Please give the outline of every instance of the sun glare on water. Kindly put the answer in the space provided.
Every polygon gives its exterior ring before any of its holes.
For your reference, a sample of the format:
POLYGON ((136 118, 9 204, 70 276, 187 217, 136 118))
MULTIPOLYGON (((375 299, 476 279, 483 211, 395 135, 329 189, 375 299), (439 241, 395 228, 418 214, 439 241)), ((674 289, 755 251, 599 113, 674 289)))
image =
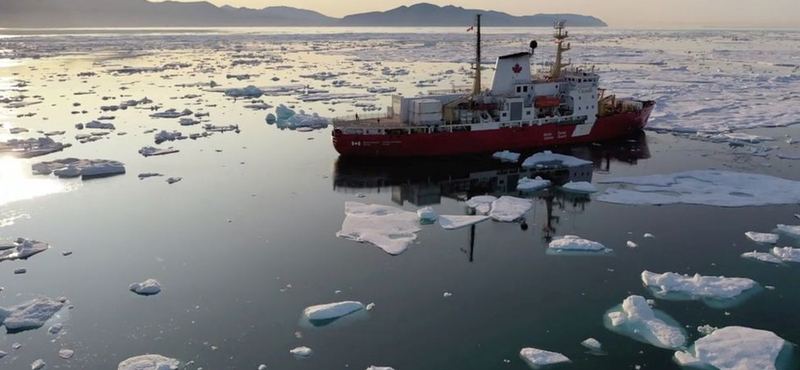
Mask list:
POLYGON ((40 197, 51 194, 65 192, 75 189, 81 183, 72 181, 66 181, 58 179, 32 175, 30 167, 27 162, 15 158, 7 157, 0 157, 0 205, 4 205, 12 202, 40 197))

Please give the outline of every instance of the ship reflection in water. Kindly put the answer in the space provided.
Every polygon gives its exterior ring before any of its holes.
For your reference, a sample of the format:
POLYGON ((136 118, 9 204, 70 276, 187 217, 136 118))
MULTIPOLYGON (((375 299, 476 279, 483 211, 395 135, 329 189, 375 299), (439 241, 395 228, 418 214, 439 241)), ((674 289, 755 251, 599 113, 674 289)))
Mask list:
MULTIPOLYGON (((419 207, 441 204, 445 198, 463 202, 474 196, 489 195, 499 197, 505 195, 531 199, 544 204, 547 213, 545 222, 541 229, 541 238, 548 243, 555 235, 563 214, 568 214, 573 218, 582 213, 591 199, 587 194, 564 191, 559 186, 571 181, 592 181, 593 172, 610 172, 612 164, 636 165, 638 160, 650 158, 644 131, 636 135, 612 142, 558 148, 552 151, 591 161, 591 165, 570 168, 528 169, 521 168, 521 161, 536 152, 523 152, 519 163, 506 163, 493 159, 488 154, 447 157, 419 158, 371 158, 339 157, 335 165, 333 180, 334 191, 346 193, 389 193, 393 202, 401 206, 409 204, 419 207), (534 178, 538 176, 551 181, 553 185, 543 190, 533 192, 517 191, 517 184, 523 177, 534 178)), ((470 247, 468 252, 471 262, 475 235, 475 224, 470 229, 470 247)), ((529 227, 523 218, 519 223, 521 231, 527 231, 529 227)))

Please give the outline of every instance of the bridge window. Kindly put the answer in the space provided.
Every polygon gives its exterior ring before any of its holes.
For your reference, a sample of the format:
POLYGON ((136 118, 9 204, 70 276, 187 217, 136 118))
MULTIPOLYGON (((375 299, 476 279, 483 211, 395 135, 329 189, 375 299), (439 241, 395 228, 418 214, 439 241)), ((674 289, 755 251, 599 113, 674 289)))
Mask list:
POLYGON ((528 90, 528 86, 523 86, 523 92, 527 92, 528 90))
POLYGON ((521 92, 521 86, 516 86, 516 92, 519 93, 521 92))

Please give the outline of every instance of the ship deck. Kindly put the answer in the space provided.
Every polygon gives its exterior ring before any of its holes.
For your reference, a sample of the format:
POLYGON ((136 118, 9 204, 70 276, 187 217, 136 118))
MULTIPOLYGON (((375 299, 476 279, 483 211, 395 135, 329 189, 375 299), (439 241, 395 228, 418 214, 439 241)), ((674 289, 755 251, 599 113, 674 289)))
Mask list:
POLYGON ((354 117, 349 117, 342 119, 334 119, 333 122, 334 127, 361 128, 381 128, 385 129, 390 128, 403 128, 411 126, 405 123, 404 123, 397 117, 359 117, 359 119, 355 119, 354 117))

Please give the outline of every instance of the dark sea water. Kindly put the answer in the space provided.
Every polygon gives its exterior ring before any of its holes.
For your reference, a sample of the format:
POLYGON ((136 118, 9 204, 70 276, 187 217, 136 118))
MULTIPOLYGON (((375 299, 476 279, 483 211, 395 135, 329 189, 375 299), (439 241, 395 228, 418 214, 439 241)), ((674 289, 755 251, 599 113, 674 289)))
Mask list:
MULTIPOLYGON (((64 323, 64 333, 56 339, 44 329, 0 336, 0 348, 12 353, 2 361, 4 368, 25 368, 38 357, 60 368, 91 369, 113 368, 123 359, 143 353, 161 353, 206 369, 254 369, 262 363, 273 369, 364 368, 373 364, 405 369, 525 369, 518 355, 520 348, 531 346, 563 353, 572 359, 571 369, 672 369, 672 353, 610 332, 603 327, 603 313, 633 293, 653 298, 639 281, 642 270, 748 277, 776 289, 766 290, 736 308, 715 309, 698 302, 657 301, 656 306, 685 326, 692 340, 699 337, 695 327, 740 325, 773 331, 790 342, 800 343, 799 266, 773 266, 745 260, 738 255, 760 247, 745 239, 745 230, 771 231, 777 223, 792 223, 797 206, 726 208, 681 205, 656 207, 614 205, 552 191, 534 195, 535 206, 525 218, 527 230, 519 223, 483 222, 471 230, 444 231, 436 225, 424 227, 416 243, 405 253, 393 257, 375 247, 337 238, 346 200, 391 205, 412 211, 429 204, 441 214, 465 214, 464 198, 481 194, 518 194, 499 182, 517 166, 493 161, 482 155, 441 159, 380 161, 339 158, 330 147, 328 131, 305 134, 251 124, 244 135, 222 135, 215 144, 221 152, 188 141, 179 161, 148 157, 150 169, 181 174, 185 180, 169 187, 162 179, 137 180, 135 164, 128 175, 89 181, 76 190, 5 205, 31 216, 1 230, 4 236, 29 236, 50 242, 54 248, 27 261, 0 262, 1 302, 8 306, 38 295, 67 296, 75 307, 55 319, 64 323), (309 305, 354 299, 377 305, 366 315, 317 328, 300 325, 301 310, 309 305), (550 237, 571 234, 598 241, 615 250, 611 256, 554 256, 544 253, 550 237), (128 292, 127 285, 151 277, 160 280, 165 290, 156 296, 141 297, 128 292), (579 343, 590 336, 601 341, 607 356, 589 355, 579 343), (301 344, 313 348, 313 357, 296 361, 288 351, 301 344), (76 356, 68 362, 55 357, 59 348, 74 348, 76 356), (17 267, 28 267, 28 274, 12 275, 17 267), (639 243, 638 249, 626 248, 627 239, 639 243), (9 351, 13 342, 23 343, 21 350, 9 351), (71 257, 60 256, 63 250, 74 251, 71 257)), ((649 132, 615 143, 558 149, 594 162, 593 179, 699 168, 754 168, 753 159, 731 156, 725 146, 649 132)), ((773 161, 773 165, 758 170, 797 180, 800 175, 789 163, 773 161)))

